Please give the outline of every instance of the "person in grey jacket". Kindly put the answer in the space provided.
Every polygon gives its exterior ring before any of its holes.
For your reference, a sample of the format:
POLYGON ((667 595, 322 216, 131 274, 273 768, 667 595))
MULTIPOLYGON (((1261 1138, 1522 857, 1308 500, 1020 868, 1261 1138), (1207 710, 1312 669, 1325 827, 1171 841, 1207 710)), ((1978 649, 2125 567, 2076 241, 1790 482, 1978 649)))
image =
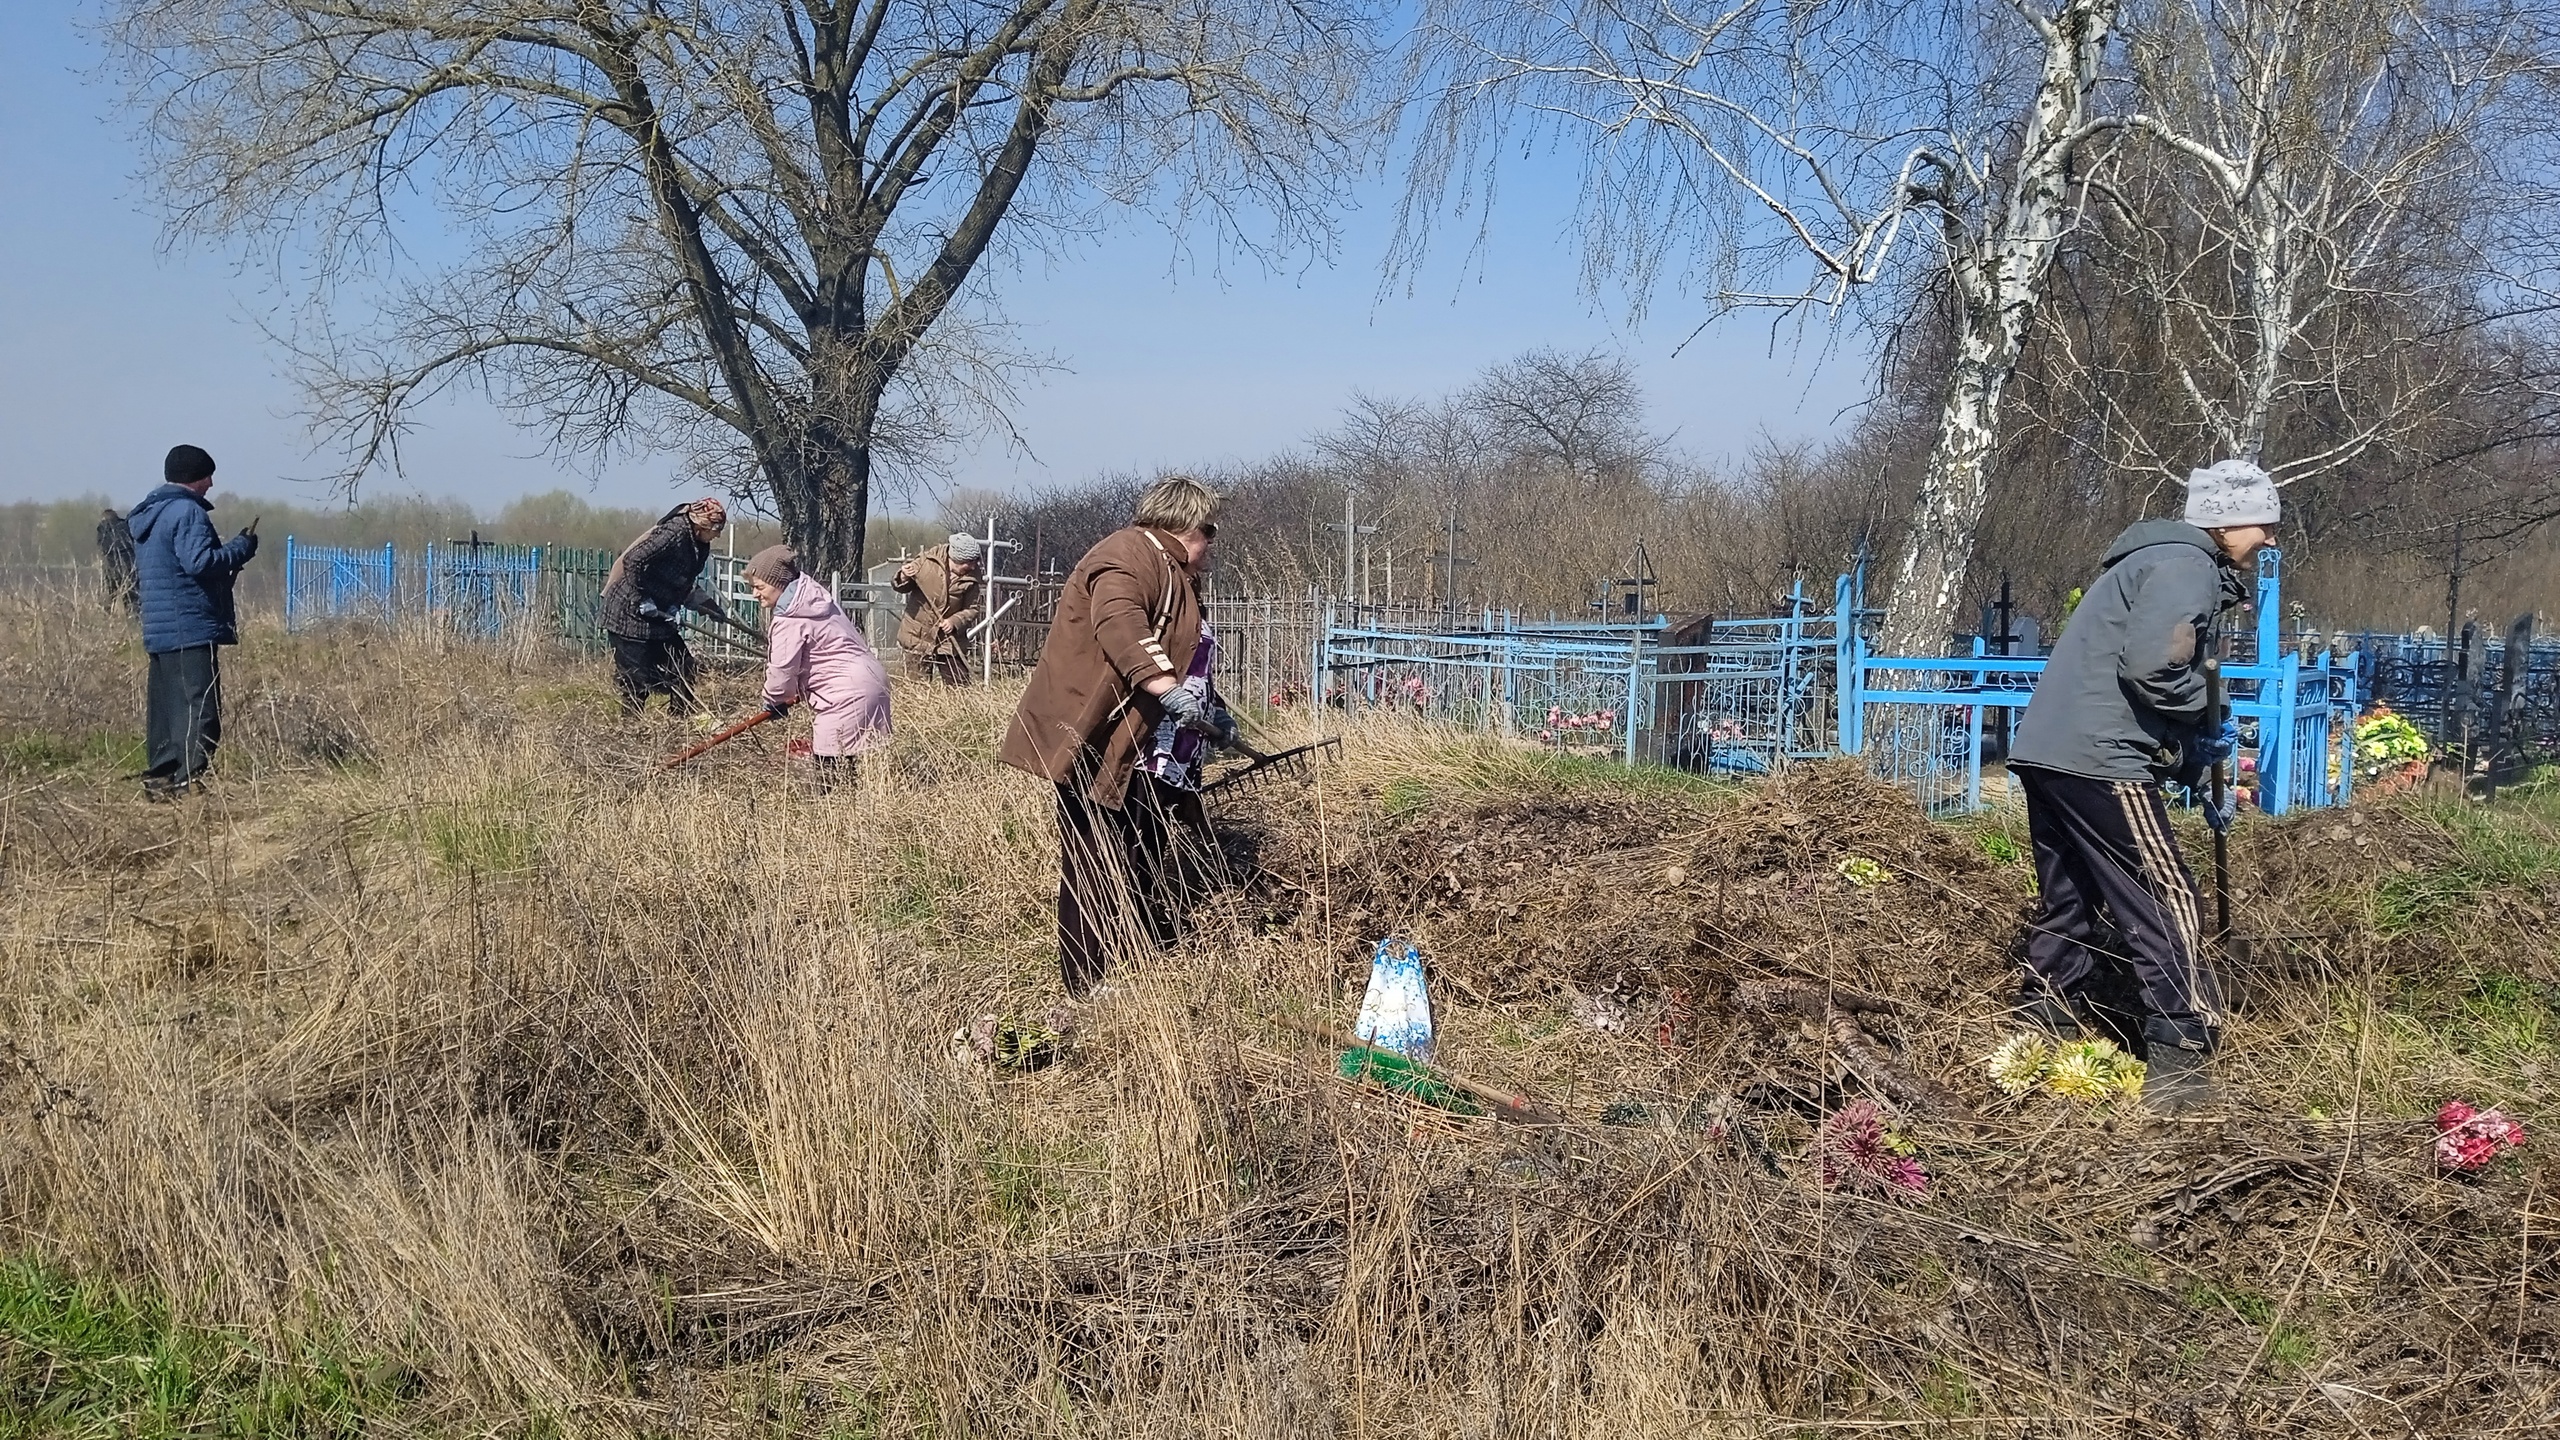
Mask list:
POLYGON ((257 553, 255 520, 226 544, 210 520, 214 460, 200 447, 179 444, 164 459, 164 482, 132 508, 125 521, 134 545, 143 643, 148 657, 146 705, 147 768, 142 776, 146 798, 164 801, 186 793, 210 765, 222 735, 219 648, 238 643, 233 589, 236 576, 257 553))
MULTIPOLYGON (((2218 618, 2247 597, 2250 562, 2272 540, 2282 507, 2273 481, 2253 463, 2228 459, 2190 475, 2184 521, 2137 522, 2114 541, 2058 641, 2018 728, 2009 763, 2025 794, 2042 910, 2027 939, 2019 1017, 2059 1037, 2074 1038, 2093 1017, 2087 993, 2099 967, 2093 944, 2097 911, 2103 907, 2123 938, 2141 993, 2146 1102, 2173 1114, 2218 1100, 2207 1066, 2221 1027, 2221 999, 2205 948, 2198 887, 2171 834, 2161 786, 2170 781, 2195 786, 2236 747, 2236 728, 2209 709, 2205 668, 2218 618)), ((2229 802, 2206 817, 2217 830, 2230 824, 2229 802)))

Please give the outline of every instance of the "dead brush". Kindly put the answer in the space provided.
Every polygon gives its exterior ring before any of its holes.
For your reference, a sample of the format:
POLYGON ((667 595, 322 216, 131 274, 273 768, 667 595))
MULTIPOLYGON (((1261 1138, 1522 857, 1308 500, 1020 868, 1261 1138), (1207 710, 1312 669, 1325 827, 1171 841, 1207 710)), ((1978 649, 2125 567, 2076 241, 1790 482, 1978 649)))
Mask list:
MULTIPOLYGON (((69 768, 0 802, 0 1245, 154 1284, 197 1317, 272 1337, 334 1332, 416 1367, 426 1386, 385 1428, 583 1433, 1749 1435, 1834 1427, 1960 1434, 2525 1433, 2560 1422, 2560 1254, 2532 1222, 2556 1177, 2538 1151, 2476 1183, 2437 1177, 2408 1128, 2444 1084, 2539 1114, 2552 1063, 2519 990, 2495 1046, 2409 1001, 2498 967, 2551 979, 2518 884, 2482 880, 2481 920, 2375 940, 2366 870, 2321 864, 2303 826, 2250 828, 2239 883, 2320 943, 2237 1024, 2229 1064, 2249 1108, 2223 1126, 2154 1128, 2131 1109, 2002 1101, 1984 1078, 2026 884, 2018 869, 1843 769, 1746 789, 1613 770, 1427 729, 1364 722, 1304 790, 1270 790, 1228 814, 1237 882, 1188 941, 1083 1014, 1064 1062, 1026 1076, 951 1061, 950 1034, 982 1012, 1036 1013, 1055 999, 1051 793, 991 764, 1007 693, 900 686, 897 743, 824 798, 786 786, 782 745, 735 744, 661 780, 644 773, 688 728, 616 715, 587 662, 514 657, 490 669, 414 638, 286 638, 267 632, 232 660, 236 683, 345 716, 371 763, 313 764, 287 728, 244 727, 206 803, 146 809, 105 767, 69 768), (1401 925, 1433 955, 1444 1059, 1566 1112, 1562 1127, 1497 1127, 1347 1084, 1288 1018, 1349 1019, 1367 945, 1401 925), (1819 1117, 1856 1096, 1881 1101, 1933 1177, 1916 1204, 1825 1190, 1811 1144, 1819 1117), (171 927, 221 919, 218 964, 171 964, 171 927), (1613 1034, 1571 1020, 1571 999, 1606 989, 1632 1018, 1613 1034), (498 827, 525 843, 437 842, 439 815, 498 827), (1943 1113, 1892 1093, 1888 1070, 1953 1095, 1943 1113), (1623 1100, 1700 1123, 1596 1124, 1623 1100), (1890 867, 1890 884, 1852 886, 1836 867, 1849 854, 1890 867)), ((0 673, 139 674, 111 636, 29 611, 0 639, 0 673)), ((2423 874, 2470 853, 2421 811, 2392 811, 2423 874)), ((32 726, 123 723, 75 696, 18 690, 32 726)))

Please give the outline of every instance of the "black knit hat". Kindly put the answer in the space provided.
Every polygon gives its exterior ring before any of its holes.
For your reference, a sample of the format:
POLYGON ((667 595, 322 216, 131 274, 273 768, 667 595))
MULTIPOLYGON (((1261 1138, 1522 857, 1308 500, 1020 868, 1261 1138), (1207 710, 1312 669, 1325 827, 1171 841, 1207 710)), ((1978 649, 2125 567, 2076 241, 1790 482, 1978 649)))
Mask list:
POLYGON ((215 462, 208 452, 194 445, 180 444, 169 451, 164 462, 164 477, 170 484, 192 484, 209 478, 216 473, 215 462))

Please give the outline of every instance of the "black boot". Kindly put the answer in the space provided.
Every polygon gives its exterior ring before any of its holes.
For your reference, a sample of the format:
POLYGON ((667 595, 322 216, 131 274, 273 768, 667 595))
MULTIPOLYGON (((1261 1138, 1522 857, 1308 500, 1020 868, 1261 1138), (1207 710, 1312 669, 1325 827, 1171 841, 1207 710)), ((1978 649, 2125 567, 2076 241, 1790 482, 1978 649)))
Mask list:
POLYGON ((2141 1094, 2145 1106, 2162 1115, 2184 1118, 2221 1107, 2226 1098, 2212 1077, 2210 1063, 2215 1038, 2209 1030, 2154 1021, 2145 1024, 2146 1071, 2141 1094))
POLYGON ((2082 1038, 2085 1002, 2076 1001, 2040 984, 2027 989, 2011 1013, 2016 1024, 2034 1029, 2064 1043, 2082 1038))

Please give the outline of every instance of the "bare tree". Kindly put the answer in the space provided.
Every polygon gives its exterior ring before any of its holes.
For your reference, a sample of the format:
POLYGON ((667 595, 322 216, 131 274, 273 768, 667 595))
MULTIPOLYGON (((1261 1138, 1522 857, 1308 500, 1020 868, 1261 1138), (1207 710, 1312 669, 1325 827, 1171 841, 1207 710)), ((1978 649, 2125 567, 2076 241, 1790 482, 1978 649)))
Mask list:
POLYGON ((1645 434, 1641 389, 1632 367, 1622 358, 1597 349, 1572 356, 1551 349, 1536 349, 1490 368, 1460 399, 1460 406, 1483 427, 1487 441, 1511 455, 1555 465, 1568 480, 1586 483, 1606 478, 1634 478, 1661 453, 1666 441, 1645 434))
POLYGON ((989 256, 1074 232, 1102 205, 1164 199, 1251 243, 1325 239, 1327 178, 1360 155, 1373 40, 1363 0, 117 0, 111 25, 145 109, 174 232, 250 235, 327 317, 334 304, 372 309, 369 323, 304 344, 321 423, 346 449, 346 480, 389 463, 415 403, 456 382, 482 386, 565 450, 602 456, 632 444, 678 444, 742 492, 767 498, 811 564, 856 568, 872 489, 890 465, 988 422, 1010 373, 986 305, 970 303, 989 256))
POLYGON ((2019 359, 2059 241, 2074 226, 2082 181, 2122 126, 2097 97, 2121 0, 1854 0, 1810 6, 1785 0, 1437 0, 1430 25, 1439 99, 1406 206, 1409 260, 1454 182, 1472 185, 1471 164, 1493 165, 1513 120, 1568 135, 1584 157, 1592 272, 1622 274, 1641 303, 1667 265, 1685 263, 1719 304, 1843 308, 1887 280, 1925 287, 1944 305, 1952 335, 1936 434, 1900 550, 1884 643, 1932 652, 1944 644, 1976 540, 2004 388, 2019 359))
MULTIPOLYGON (((2162 346, 2209 449, 2263 462, 2282 484, 2332 470, 2425 424, 2457 396, 2471 350, 2464 340, 2490 318, 2478 299, 2497 262, 2473 220, 2509 200, 2494 150, 2519 134, 2512 112, 2539 61, 2531 18, 2505 0, 2164 0, 2141 14, 2131 47, 2147 110, 2132 121, 2187 163, 2165 190, 2182 211, 2171 224, 2128 224, 2130 281, 2151 293, 2164 334, 2162 346), (2317 412, 2290 443, 2269 452, 2269 427, 2288 410, 2317 412)), ((2179 442, 2164 469, 2181 471, 2200 447, 2179 442)))

